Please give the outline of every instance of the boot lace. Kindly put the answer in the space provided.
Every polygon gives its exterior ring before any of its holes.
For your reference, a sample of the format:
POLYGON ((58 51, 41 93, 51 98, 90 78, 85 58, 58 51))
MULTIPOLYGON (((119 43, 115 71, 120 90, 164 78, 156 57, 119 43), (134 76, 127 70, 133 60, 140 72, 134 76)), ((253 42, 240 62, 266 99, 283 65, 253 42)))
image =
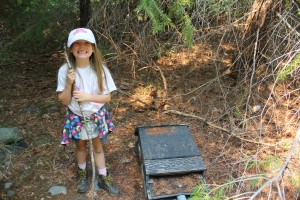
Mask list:
POLYGON ((85 180, 87 175, 87 174, 86 170, 80 170, 79 173, 79 178, 80 182, 81 180, 85 180))
POLYGON ((109 185, 112 185, 113 180, 111 176, 104 176, 104 178, 105 182, 109 185))

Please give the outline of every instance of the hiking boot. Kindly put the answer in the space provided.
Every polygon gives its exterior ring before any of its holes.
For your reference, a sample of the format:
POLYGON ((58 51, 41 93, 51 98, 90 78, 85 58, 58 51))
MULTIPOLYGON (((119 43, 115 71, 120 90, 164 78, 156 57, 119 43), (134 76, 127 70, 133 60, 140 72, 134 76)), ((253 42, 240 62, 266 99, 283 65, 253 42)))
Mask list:
POLYGON ((79 178, 77 186, 77 192, 80 193, 86 193, 88 190, 88 177, 87 170, 78 169, 79 178))
POLYGON ((101 175, 99 175, 98 180, 98 184, 99 188, 101 188, 108 192, 110 194, 115 196, 119 196, 120 192, 117 186, 116 186, 111 182, 113 182, 112 178, 108 173, 107 176, 101 175))

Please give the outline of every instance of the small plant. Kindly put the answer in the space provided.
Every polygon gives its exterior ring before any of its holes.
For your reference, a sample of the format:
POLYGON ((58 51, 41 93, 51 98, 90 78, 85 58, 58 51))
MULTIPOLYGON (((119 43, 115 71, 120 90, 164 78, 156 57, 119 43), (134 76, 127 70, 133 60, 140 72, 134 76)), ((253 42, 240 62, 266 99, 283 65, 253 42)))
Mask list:
POLYGON ((260 179, 256 179, 249 181, 249 183, 251 186, 252 187, 258 187, 260 183, 260 179))
POLYGON ((259 170, 260 174, 264 174, 264 170, 268 169, 275 170, 279 169, 282 163, 281 162, 280 158, 276 155, 269 155, 271 156, 267 156, 264 160, 250 160, 247 168, 250 169, 259 168, 259 170))
POLYGON ((299 66, 300 62, 300 53, 298 53, 292 60, 288 66, 282 69, 277 73, 277 77, 279 81, 281 81, 285 80, 287 76, 293 72, 294 70, 298 69, 300 65, 299 66))
POLYGON ((183 18, 184 20, 183 37, 183 39, 186 45, 190 48, 191 48, 194 43, 193 34, 196 30, 192 24, 190 18, 188 16, 184 16, 183 18))
POLYGON ((207 191, 207 185, 203 182, 199 183, 198 183, 194 189, 192 195, 189 199, 190 200, 197 200, 202 199, 204 200, 209 199, 209 195, 207 191))
POLYGON ((246 101, 247 96, 247 92, 244 92, 243 95, 242 95, 234 108, 234 115, 235 113, 236 117, 241 118, 243 117, 243 113, 242 113, 241 109, 245 103, 246 101))
POLYGON ((209 191, 208 189, 208 185, 204 182, 203 181, 200 183, 198 183, 194 189, 192 194, 189 200, 226 200, 231 198, 226 197, 225 192, 228 190, 232 189, 234 185, 234 182, 232 181, 228 181, 228 182, 209 191))
POLYGON ((289 181, 293 187, 298 188, 298 191, 300 191, 300 173, 296 174, 297 175, 294 174, 293 176, 289 177, 289 181))

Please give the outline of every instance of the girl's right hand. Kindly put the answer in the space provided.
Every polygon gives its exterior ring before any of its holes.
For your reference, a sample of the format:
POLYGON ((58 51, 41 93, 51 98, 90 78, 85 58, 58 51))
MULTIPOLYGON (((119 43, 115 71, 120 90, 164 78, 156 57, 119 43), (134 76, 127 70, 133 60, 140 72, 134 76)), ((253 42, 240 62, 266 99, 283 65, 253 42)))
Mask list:
POLYGON ((67 83, 71 85, 74 83, 76 76, 75 70, 71 69, 69 71, 68 69, 67 76, 67 83))

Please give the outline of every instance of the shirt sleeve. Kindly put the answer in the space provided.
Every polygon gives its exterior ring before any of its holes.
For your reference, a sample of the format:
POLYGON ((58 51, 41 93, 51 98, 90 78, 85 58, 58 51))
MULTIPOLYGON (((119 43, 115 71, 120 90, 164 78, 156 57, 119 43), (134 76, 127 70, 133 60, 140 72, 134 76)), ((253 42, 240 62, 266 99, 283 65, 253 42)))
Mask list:
POLYGON ((67 65, 65 64, 62 66, 61 66, 58 72, 57 83, 57 87, 56 92, 62 92, 64 90, 66 82, 66 81, 67 65))
POLYGON ((113 91, 117 90, 117 88, 110 72, 106 66, 103 66, 104 76, 102 80, 103 80, 103 83, 104 89, 102 93, 103 94, 107 94, 113 91))

